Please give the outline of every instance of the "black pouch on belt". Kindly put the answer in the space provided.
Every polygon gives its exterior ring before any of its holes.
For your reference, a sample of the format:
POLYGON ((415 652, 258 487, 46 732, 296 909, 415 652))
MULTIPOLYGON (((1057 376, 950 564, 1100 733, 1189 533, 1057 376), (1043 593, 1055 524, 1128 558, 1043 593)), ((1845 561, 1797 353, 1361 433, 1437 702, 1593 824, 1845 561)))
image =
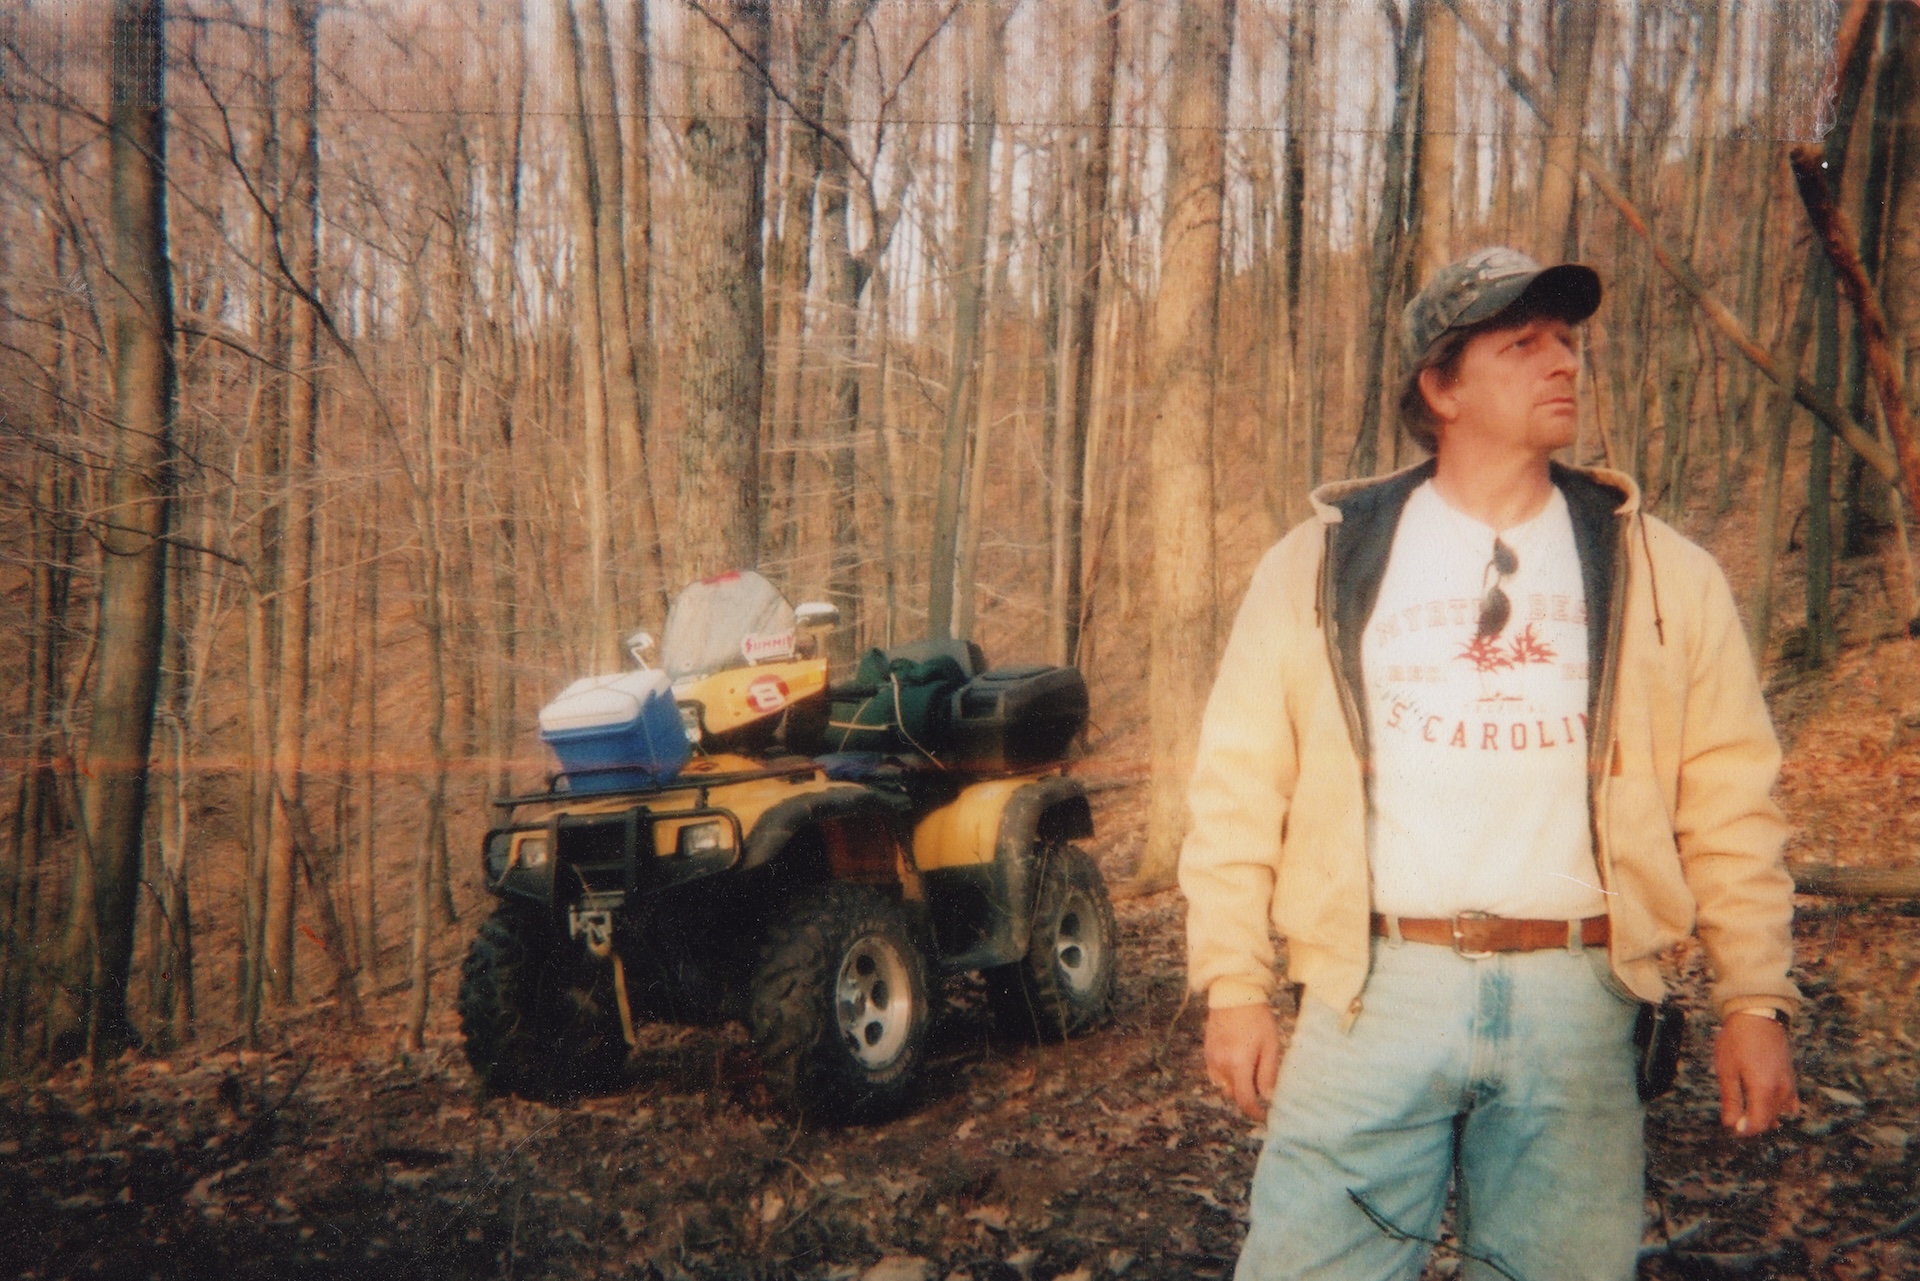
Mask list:
POLYGON ((1633 1037, 1636 1054, 1636 1085, 1639 1099, 1649 1101, 1667 1092, 1674 1082, 1685 1039, 1685 1012, 1670 1000, 1657 1004, 1643 1002, 1639 1005, 1633 1037))

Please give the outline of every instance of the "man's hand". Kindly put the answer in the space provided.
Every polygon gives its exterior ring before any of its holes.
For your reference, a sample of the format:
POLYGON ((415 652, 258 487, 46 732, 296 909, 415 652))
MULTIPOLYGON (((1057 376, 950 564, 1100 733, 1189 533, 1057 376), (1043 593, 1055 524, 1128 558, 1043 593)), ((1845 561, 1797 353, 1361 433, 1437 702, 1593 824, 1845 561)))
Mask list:
POLYGON ((1253 1120, 1264 1118, 1275 1087, 1281 1052, 1278 1020, 1266 1004, 1214 1008, 1208 1012, 1204 1040, 1206 1065, 1210 1082, 1253 1120))
POLYGON ((1752 1136, 1774 1129, 1781 1115, 1798 1115, 1799 1107, 1786 1029, 1771 1017, 1738 1011, 1726 1017, 1717 1036, 1714 1059, 1720 1087, 1722 1124, 1736 1134, 1752 1136))

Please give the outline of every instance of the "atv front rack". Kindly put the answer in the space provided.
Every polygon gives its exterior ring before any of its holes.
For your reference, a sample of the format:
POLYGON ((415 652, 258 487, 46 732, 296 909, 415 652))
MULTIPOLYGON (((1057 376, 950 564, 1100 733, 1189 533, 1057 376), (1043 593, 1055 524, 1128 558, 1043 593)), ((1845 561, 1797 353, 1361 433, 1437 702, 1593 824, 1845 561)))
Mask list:
POLYGON ((491 798, 491 804, 511 819, 512 811, 526 805, 574 802, 599 802, 698 790, 697 806, 705 808, 709 789, 751 781, 770 779, 805 779, 819 772, 819 768, 811 759, 791 757, 773 762, 760 769, 705 772, 683 772, 670 778, 647 784, 581 791, 560 787, 561 781, 595 774, 628 772, 623 766, 602 770, 560 772, 547 776, 547 791, 491 798))

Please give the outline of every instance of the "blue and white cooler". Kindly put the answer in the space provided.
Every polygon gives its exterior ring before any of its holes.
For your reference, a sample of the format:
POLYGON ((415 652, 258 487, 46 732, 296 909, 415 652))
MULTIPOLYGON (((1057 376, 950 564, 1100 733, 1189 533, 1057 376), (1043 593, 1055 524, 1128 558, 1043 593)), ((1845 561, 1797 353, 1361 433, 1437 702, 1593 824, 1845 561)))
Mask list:
POLYGON ((540 737, 556 754, 571 791, 578 793, 611 791, 654 785, 677 774, 689 760, 690 748, 665 671, 641 670, 614 675, 582 678, 567 687, 539 712, 540 737))

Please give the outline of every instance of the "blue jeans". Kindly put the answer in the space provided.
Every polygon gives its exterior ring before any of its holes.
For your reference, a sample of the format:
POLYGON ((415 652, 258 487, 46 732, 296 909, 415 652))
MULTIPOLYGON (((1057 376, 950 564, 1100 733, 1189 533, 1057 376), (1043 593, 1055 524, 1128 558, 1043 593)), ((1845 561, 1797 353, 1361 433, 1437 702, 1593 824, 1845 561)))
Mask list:
POLYGON ((1325 1004, 1305 999, 1283 1063, 1251 1194, 1251 1227, 1236 1273, 1237 1281, 1415 1281, 1439 1229, 1450 1183, 1456 1188, 1455 1230, 1467 1256, 1461 1275, 1471 1281, 1622 1281, 1633 1276, 1642 1233, 1645 1111, 1636 1094, 1631 1040, 1636 1006, 1609 976, 1604 949, 1543 951, 1470 960, 1439 946, 1376 940, 1361 1012, 1349 1031, 1325 1004))

